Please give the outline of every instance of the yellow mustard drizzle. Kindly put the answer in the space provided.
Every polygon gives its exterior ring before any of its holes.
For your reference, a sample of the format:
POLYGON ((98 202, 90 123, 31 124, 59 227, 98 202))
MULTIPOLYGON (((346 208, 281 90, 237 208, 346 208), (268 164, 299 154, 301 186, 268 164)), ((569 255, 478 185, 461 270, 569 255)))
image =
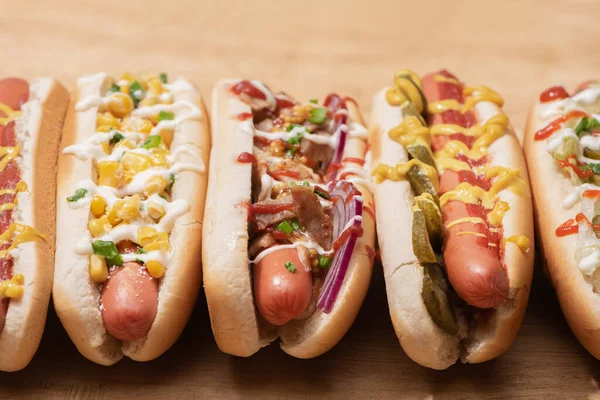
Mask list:
POLYGON ((525 254, 529 251, 530 243, 530 239, 523 235, 513 235, 503 239, 504 244, 505 243, 513 243, 517 245, 522 253, 525 254))
POLYGON ((440 74, 435 74, 434 76, 434 80, 437 82, 443 82, 455 84, 459 84, 459 81, 453 78, 450 78, 440 74))
POLYGON ((445 170, 460 171, 471 171, 471 168, 468 163, 459 160, 448 158, 440 157, 434 160, 440 173, 445 170))
POLYGON ((408 116, 397 126, 389 130, 388 136, 399 143, 405 148, 414 144, 420 144, 430 149, 431 141, 430 129, 422 124, 418 117, 412 116, 408 116))
POLYGON ((448 110, 451 110, 463 112, 465 108, 457 100, 453 99, 448 99, 444 100, 440 100, 431 102, 428 103, 428 113, 433 114, 437 114, 442 113, 448 110))
POLYGON ((0 299, 5 298, 18 298, 22 297, 24 290, 23 286, 24 282, 24 274, 15 274, 13 277, 0 283, 0 299))
POLYGON ((463 217, 452 221, 445 226, 445 229, 449 229, 459 224, 465 223, 480 224, 485 224, 485 222, 482 218, 476 217, 463 217))
POLYGON ((491 102, 495 104, 499 107, 502 107, 504 103, 504 99, 495 91, 485 86, 475 86, 471 87, 465 87, 463 90, 463 95, 466 97, 464 106, 466 110, 470 110, 476 104, 483 101, 491 102))
POLYGON ((404 180, 407 173, 414 166, 419 166, 430 180, 437 191, 439 188, 439 180, 435 168, 416 159, 412 159, 405 163, 401 163, 394 166, 390 166, 386 164, 380 164, 373 170, 372 175, 376 178, 376 182, 380 183, 387 179, 395 181, 404 180))
POLYGON ((0 125, 4 126, 11 122, 22 115, 22 112, 18 110, 14 110, 10 107, 4 103, 0 103, 0 112, 4 113, 6 117, 0 117, 0 125))
POLYGON ((484 234, 479 232, 467 231, 462 231, 457 233, 456 232, 456 236, 468 235, 479 236, 477 237, 487 238, 487 235, 484 234))
POLYGON ((30 226, 18 223, 12 223, 4 233, 0 234, 0 245, 5 245, 11 243, 8 249, 0 250, 0 258, 5 257, 8 253, 19 245, 26 242, 32 241, 37 238, 45 239, 45 235, 36 230, 30 226))
MULTIPOLYGON (((494 208, 487 214, 487 218, 491 226, 494 227, 500 226, 502 222, 504 215, 508 212, 510 208, 508 203, 504 201, 498 201, 494 206, 494 208)), ((490 228, 490 231, 494 232, 498 232, 498 228, 490 228)))

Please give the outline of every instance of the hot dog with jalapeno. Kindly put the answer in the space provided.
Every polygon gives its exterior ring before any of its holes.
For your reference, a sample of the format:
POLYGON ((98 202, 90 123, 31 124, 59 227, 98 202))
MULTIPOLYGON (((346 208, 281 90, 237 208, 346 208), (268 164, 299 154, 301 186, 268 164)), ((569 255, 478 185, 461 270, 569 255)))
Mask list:
POLYGON ((525 312, 531 282, 533 263, 533 236, 531 204, 524 159, 507 117, 502 112, 503 99, 494 91, 484 86, 467 86, 445 70, 421 78, 412 71, 405 70, 395 73, 393 86, 382 90, 375 96, 371 131, 372 171, 376 183, 374 192, 379 242, 386 281, 390 311, 396 332, 404 349, 413 360, 429 368, 444 369, 460 359, 464 362, 482 362, 502 354, 513 342, 525 312))
POLYGON ((30 361, 38 347, 44 329, 53 276, 54 255, 56 162, 62 126, 69 99, 68 93, 62 85, 50 78, 39 78, 29 82, 20 78, 0 78, 0 371, 14 371, 24 368, 30 361))
POLYGON ((207 178, 206 168, 210 143, 207 111, 198 90, 184 78, 169 81, 166 74, 123 75, 119 80, 100 73, 81 78, 68 113, 58 166, 57 252, 53 298, 57 313, 78 350, 89 359, 103 365, 113 365, 125 355, 137 361, 146 361, 158 357, 172 345, 181 333, 193 309, 201 283, 201 227, 207 178))
POLYGON ((301 103, 282 93, 274 93, 260 81, 226 80, 219 83, 213 93, 213 144, 204 231, 203 263, 205 291, 216 341, 221 351, 240 356, 249 356, 279 337, 283 351, 300 358, 315 357, 329 350, 340 340, 355 319, 370 282, 374 252, 374 220, 369 175, 365 168, 366 140, 367 133, 356 103, 351 99, 331 94, 320 105, 317 100, 301 103))
POLYGON ((600 264, 599 216, 600 182, 600 81, 587 81, 576 88, 570 95, 563 86, 554 86, 542 92, 530 111, 524 143, 532 183, 537 225, 548 275, 555 289, 565 316, 573 332, 584 347, 596 358, 600 358, 600 297, 597 292, 600 288, 598 268, 600 264))

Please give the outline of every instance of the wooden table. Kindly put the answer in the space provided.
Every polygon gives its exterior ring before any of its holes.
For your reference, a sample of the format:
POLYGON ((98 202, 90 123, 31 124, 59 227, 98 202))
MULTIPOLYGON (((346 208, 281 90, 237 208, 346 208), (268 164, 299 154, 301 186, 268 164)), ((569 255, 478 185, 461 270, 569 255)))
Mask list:
MULTIPOLYGON (((250 1, 172 2, 127 1, 103 2, 63 0, 30 2, 4 1, 0 13, 0 48, 5 59, 0 65, 0 76, 17 75, 28 77, 51 75, 72 86, 79 75, 102 70, 110 72, 153 70, 183 75, 196 82, 208 98, 212 84, 221 77, 250 77, 265 80, 274 88, 282 88, 302 99, 323 96, 332 89, 355 97, 368 113, 372 95, 383 85, 388 84, 395 69, 409 67, 423 73, 445 67, 472 83, 482 83, 497 89, 506 98, 506 110, 518 132, 523 128, 529 103, 543 89, 559 81, 572 86, 581 80, 596 77, 600 61, 598 48, 600 3, 595 0, 565 2, 536 0, 414 2, 368 2, 368 6, 339 1, 294 2, 250 1)), ((356 323, 338 346, 317 360, 298 360, 288 357, 274 345, 245 360, 219 353, 212 338, 205 302, 201 297, 190 324, 177 344, 159 360, 141 365, 126 360, 111 368, 98 367, 78 355, 52 310, 40 349, 30 366, 17 374, 0 373, 0 398, 68 399, 157 398, 282 398, 327 396, 331 398, 533 398, 582 398, 597 394, 600 363, 587 354, 569 331, 548 283, 537 271, 531 301, 520 335, 508 353, 496 360, 479 366, 459 365, 441 373, 416 366, 400 349, 389 319, 381 268, 376 267, 370 291, 356 323)))

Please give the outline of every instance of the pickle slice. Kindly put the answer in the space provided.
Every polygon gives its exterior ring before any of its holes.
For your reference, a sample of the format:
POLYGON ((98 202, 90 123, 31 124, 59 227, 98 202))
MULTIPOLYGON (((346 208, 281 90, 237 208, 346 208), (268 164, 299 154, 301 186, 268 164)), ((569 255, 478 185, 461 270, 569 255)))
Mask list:
POLYGON ((441 269, 437 264, 429 264, 424 266, 423 284, 421 294, 427 310, 435 324, 448 334, 452 336, 456 335, 458 332, 457 320, 449 300, 447 289, 448 285, 441 269))
POLYGON ((600 150, 596 150, 588 148, 584 148, 583 153, 584 156, 595 160, 600 160, 600 150))
POLYGON ((416 109, 415 105, 411 102, 407 102, 402 106, 402 110, 403 118, 405 119, 410 116, 412 116, 417 117, 422 124, 425 128, 427 124, 423 116, 416 109))
POLYGON ((418 144, 414 145, 408 146, 406 150, 411 157, 411 158, 416 159, 435 168, 436 166, 431 153, 427 147, 418 144))
POLYGON ((443 228, 442 215, 438 206, 431 195, 427 193, 423 193, 422 195, 415 197, 414 204, 423 214, 424 219, 429 240, 432 246, 436 250, 440 250, 442 241, 443 228))
POLYGON ((433 184, 429 178, 426 174, 418 165, 414 165, 413 167, 408 170, 407 177, 414 192, 417 196, 425 193, 429 193, 433 198, 437 205, 439 203, 439 199, 437 193, 433 184))
POLYGON ((426 224, 425 212, 417 207, 413 207, 412 241, 413 251, 419 263, 424 264, 430 263, 435 264, 437 261, 436 255, 430 241, 426 224))

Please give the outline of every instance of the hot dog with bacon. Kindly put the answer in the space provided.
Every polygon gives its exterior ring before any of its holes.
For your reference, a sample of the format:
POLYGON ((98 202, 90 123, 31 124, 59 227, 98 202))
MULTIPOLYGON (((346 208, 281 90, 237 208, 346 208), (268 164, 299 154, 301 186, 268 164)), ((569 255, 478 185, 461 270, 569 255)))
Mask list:
POLYGON ((205 222, 203 256, 205 290, 216 342, 222 351, 239 356, 249 356, 279 337, 283 351, 300 358, 315 357, 329 350, 340 340, 355 319, 369 285, 374 254, 374 221, 368 174, 364 167, 367 133, 356 103, 351 99, 332 94, 320 105, 315 99, 303 104, 282 93, 274 93, 259 81, 224 80, 213 91, 213 144, 205 222))
POLYGON ((596 358, 600 358, 600 300, 599 291, 600 241, 598 237, 600 219, 598 209, 600 197, 600 96, 600 82, 588 81, 579 86, 570 95, 563 86, 554 86, 541 93, 530 112, 524 140, 524 145, 532 182, 537 225, 547 269, 565 316, 573 332, 585 348, 596 358))
POLYGON ((484 86, 467 86, 445 70, 420 78, 413 71, 403 70, 395 74, 393 87, 381 90, 375 97, 370 134, 378 235, 392 320, 401 345, 411 358, 422 365, 436 369, 444 369, 459 360, 471 363, 483 362, 502 354, 515 338, 526 308, 532 276, 533 260, 533 235, 531 203, 525 164, 520 147, 507 118, 501 111, 503 100, 497 93, 484 86))
POLYGON ((0 371, 14 371, 24 368, 30 361, 38 347, 44 329, 53 276, 54 256, 56 162, 62 126, 69 99, 68 93, 61 84, 49 78, 39 78, 29 82, 20 78, 5 78, 0 80, 0 371))
POLYGON ((169 81, 166 74, 124 75, 118 80, 101 73, 80 78, 67 118, 58 166, 57 250, 53 298, 57 314, 79 351, 90 360, 105 365, 114 364, 125 355, 137 361, 146 361, 158 357, 172 345, 181 333, 195 304, 201 281, 201 228, 207 179, 206 168, 210 143, 207 111, 198 90, 184 78, 169 81))

